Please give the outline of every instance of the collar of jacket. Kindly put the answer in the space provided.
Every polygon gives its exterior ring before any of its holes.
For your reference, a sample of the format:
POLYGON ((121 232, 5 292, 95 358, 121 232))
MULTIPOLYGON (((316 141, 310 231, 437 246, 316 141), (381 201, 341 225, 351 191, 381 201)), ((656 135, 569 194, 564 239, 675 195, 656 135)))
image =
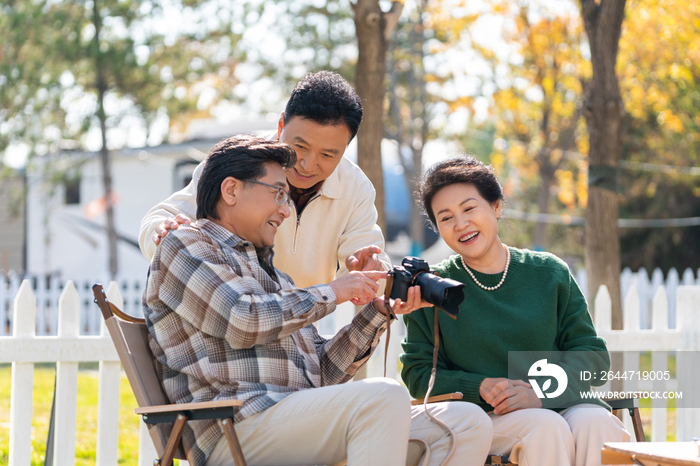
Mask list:
POLYGON ((220 225, 207 219, 199 219, 196 223, 199 228, 209 233, 212 237, 233 248, 241 250, 248 248, 253 248, 260 257, 273 257, 273 247, 257 248, 250 242, 239 237, 220 225))
POLYGON ((320 194, 328 198, 333 199, 338 199, 340 196, 340 186, 339 173, 344 165, 347 161, 344 155, 340 162, 336 168, 332 173, 323 183, 320 190, 320 194))

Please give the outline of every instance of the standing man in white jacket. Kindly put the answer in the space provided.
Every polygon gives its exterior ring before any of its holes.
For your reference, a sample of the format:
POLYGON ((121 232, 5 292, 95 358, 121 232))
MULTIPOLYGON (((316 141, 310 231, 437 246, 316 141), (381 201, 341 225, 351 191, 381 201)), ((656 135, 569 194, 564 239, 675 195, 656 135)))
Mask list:
MULTIPOLYGON (((289 144, 296 150, 297 164, 286 172, 295 206, 292 210, 292 220, 282 223, 275 237, 276 253, 273 265, 291 276, 298 287, 307 287, 332 281, 335 276, 341 276, 352 270, 387 270, 391 267, 389 257, 383 252, 384 238, 376 222, 375 191, 370 181, 358 167, 343 156, 346 148, 357 132, 362 118, 362 102, 354 90, 339 74, 323 71, 305 76, 296 86, 278 122, 278 141, 289 144)), ((197 184, 203 168, 203 162, 195 169, 191 183, 149 211, 141 222, 139 241, 144 256, 150 261, 160 240, 170 230, 195 218, 197 184)))

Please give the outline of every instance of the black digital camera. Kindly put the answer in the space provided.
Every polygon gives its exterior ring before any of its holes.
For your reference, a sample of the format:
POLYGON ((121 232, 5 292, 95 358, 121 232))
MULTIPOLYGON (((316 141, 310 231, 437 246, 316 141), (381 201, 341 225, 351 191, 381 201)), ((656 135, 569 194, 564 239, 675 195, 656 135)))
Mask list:
POLYGON ((400 299, 405 302, 407 298, 408 288, 416 285, 420 286, 422 300, 428 302, 454 316, 459 315, 459 306, 464 299, 463 289, 465 285, 455 280, 439 277, 430 268, 428 262, 416 257, 405 257, 402 261, 402 266, 394 266, 387 274, 387 287, 389 291, 389 297, 393 299, 400 299))

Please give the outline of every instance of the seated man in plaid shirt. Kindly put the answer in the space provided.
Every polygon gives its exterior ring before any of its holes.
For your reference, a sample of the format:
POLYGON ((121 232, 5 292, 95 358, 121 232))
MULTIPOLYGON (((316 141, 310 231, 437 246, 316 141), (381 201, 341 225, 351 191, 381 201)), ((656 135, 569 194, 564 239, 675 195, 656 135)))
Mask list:
MULTIPOLYGON (((235 413, 236 429, 248 464, 334 464, 347 458, 349 465, 405 465, 409 435, 424 440, 434 452, 449 449, 450 439, 444 431, 429 422, 424 413, 411 410, 407 391, 392 379, 372 379, 346 384, 368 359, 386 328, 384 299, 376 296, 378 281, 386 276, 386 271, 352 272, 328 284, 296 289, 290 277, 272 266, 274 235, 282 221, 290 215, 290 201, 285 170, 295 165, 295 151, 285 144, 246 136, 225 139, 211 149, 197 188, 197 223, 182 226, 165 237, 153 256, 144 297, 144 311, 158 374, 171 401, 181 403, 229 399, 243 400, 243 404, 235 413), (333 312, 337 304, 349 301, 366 306, 330 341, 320 337, 312 323, 333 312)), ((192 466, 232 464, 229 449, 217 420, 190 421, 182 437, 188 460, 192 466)), ((460 418, 459 405, 436 407, 434 413, 453 426, 458 443, 480 429, 460 418)), ((407 302, 393 301, 392 308, 397 315, 420 308, 420 289, 410 289, 407 302)))

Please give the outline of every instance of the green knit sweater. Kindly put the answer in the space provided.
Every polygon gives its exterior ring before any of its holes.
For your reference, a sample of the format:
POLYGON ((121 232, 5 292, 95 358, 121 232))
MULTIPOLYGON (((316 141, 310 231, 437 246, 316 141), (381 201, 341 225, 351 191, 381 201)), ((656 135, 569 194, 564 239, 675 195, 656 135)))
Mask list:
MULTIPOLYGON (((435 385, 431 396, 458 391, 464 393, 464 400, 478 404, 487 411, 494 409, 479 396, 479 386, 485 377, 501 377, 529 380, 528 371, 537 358, 548 358, 548 363, 557 363, 568 375, 568 388, 560 397, 542 399, 544 407, 559 410, 583 402, 591 402, 607 407, 606 403, 581 399, 580 391, 590 391, 590 382, 581 381, 580 371, 608 371, 609 359, 605 341, 596 334, 585 299, 564 262, 552 254, 510 248, 511 260, 506 279, 500 288, 489 292, 480 288, 466 272, 458 255, 452 256, 433 268, 442 276, 465 283, 465 298, 456 321, 439 311, 440 344, 435 385), (511 371, 509 376, 509 352, 532 352, 511 354, 511 371)), ((403 342, 402 377, 413 397, 421 399, 426 393, 430 376, 434 343, 433 308, 424 308, 404 316, 408 334, 403 342)), ((472 270, 479 282, 486 286, 495 286, 503 274, 485 274, 472 270)))

